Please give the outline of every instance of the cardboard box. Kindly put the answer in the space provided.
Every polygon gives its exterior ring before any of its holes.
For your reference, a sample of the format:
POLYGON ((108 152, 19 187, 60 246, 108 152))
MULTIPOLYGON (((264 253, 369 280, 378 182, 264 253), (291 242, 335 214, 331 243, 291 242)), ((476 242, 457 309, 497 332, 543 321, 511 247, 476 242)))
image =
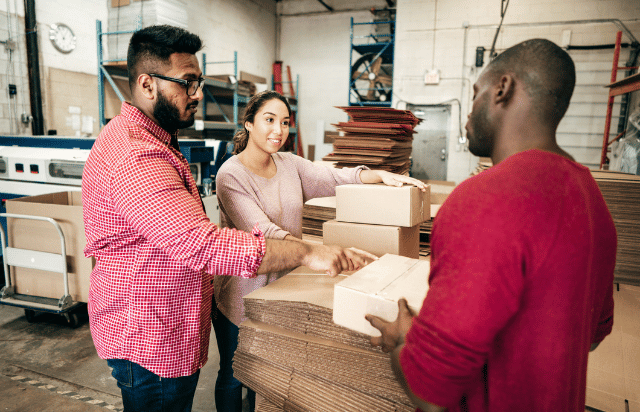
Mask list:
POLYGON ((586 405, 601 410, 615 412, 640 412, 640 287, 620 284, 618 290, 614 289, 614 323, 612 332, 589 356, 587 375, 587 382, 586 405))
POLYGON ((408 227, 412 227, 430 219, 431 215, 430 206, 430 186, 425 193, 414 186, 405 185, 401 187, 394 187, 381 184, 349 184, 336 187, 336 220, 344 222, 373 224, 408 227))
POLYGON ((381 256, 385 254, 393 254, 416 259, 419 259, 420 225, 416 225, 411 227, 406 227, 379 225, 372 225, 356 223, 342 222, 332 220, 323 223, 323 243, 326 245, 336 245, 344 248, 353 247, 367 251, 377 256, 381 256))
MULTIPOLYGON (((8 213, 48 217, 55 219, 60 226, 65 237, 69 282, 69 292, 74 301, 87 302, 88 296, 90 274, 94 265, 94 258, 84 258, 83 250, 86 244, 83 221, 81 191, 70 191, 11 199, 6 201, 6 209, 8 213)), ((60 238, 54 226, 50 222, 7 218, 7 233, 10 247, 60 254, 60 238)), ((16 293, 59 299, 64 295, 63 274, 19 267, 10 267, 11 277, 16 293)))
POLYGON ((388 321, 394 321, 398 313, 398 300, 403 297, 407 300, 409 307, 418 313, 420 309, 428 291, 428 279, 430 268, 430 261, 407 258, 388 253, 335 285, 333 305, 333 321, 337 324, 359 332, 374 336, 380 336, 380 332, 372 326, 365 318, 366 314, 376 315, 388 321))

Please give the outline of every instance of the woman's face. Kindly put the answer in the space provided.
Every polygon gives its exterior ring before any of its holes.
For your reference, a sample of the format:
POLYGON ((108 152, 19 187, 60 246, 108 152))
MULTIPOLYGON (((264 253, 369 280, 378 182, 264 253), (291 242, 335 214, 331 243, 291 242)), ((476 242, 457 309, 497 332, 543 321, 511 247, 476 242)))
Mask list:
POLYGON ((259 109, 254 118, 254 123, 246 122, 245 127, 249 133, 249 139, 247 146, 253 145, 258 149, 270 154, 275 153, 284 145, 289 135, 289 124, 290 120, 289 113, 285 104, 279 99, 270 99, 259 109))

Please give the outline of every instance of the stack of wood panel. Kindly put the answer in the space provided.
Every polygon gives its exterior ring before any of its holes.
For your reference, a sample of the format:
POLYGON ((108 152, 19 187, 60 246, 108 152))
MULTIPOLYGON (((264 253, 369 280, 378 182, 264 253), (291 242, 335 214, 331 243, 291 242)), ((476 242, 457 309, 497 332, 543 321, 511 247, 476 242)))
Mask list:
POLYGON ((360 165, 365 165, 373 169, 385 170, 401 174, 409 173, 414 127, 422 121, 413 115, 411 111, 374 107, 357 107, 338 107, 347 113, 350 118, 348 122, 341 122, 334 125, 341 134, 334 139, 333 146, 333 152, 322 159, 326 161, 336 162, 336 167, 354 167, 360 165))
POLYGON ((258 410, 275 411, 333 411, 337 412, 384 411, 415 411, 392 371, 389 355, 370 345, 368 336, 334 324, 332 320, 333 294, 334 285, 345 277, 341 276, 332 278, 302 267, 267 286, 251 293, 244 298, 248 320, 240 325, 239 343, 234 358, 234 376, 265 399, 258 404, 258 410))
POLYGON ((610 171, 591 171, 603 195, 614 221, 618 237, 616 264, 614 276, 616 282, 640 286, 640 176, 610 171))

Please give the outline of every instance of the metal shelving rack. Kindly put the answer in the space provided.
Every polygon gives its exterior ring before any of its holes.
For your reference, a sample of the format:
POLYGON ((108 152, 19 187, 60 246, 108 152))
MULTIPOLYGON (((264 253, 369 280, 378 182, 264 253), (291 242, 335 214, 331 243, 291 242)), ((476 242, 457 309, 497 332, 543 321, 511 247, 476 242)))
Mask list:
MULTIPOLYGON (((203 124, 200 124, 203 128, 208 129, 229 130, 234 131, 240 127, 239 120, 239 105, 248 103, 249 97, 238 94, 238 79, 237 51, 234 51, 234 56, 233 60, 227 61, 207 61, 206 54, 202 53, 202 67, 203 75, 207 76, 207 66, 214 64, 233 64, 233 78, 232 82, 226 82, 210 78, 205 78, 205 82, 203 88, 204 95, 203 104, 203 124), (206 121, 207 109, 208 102, 214 102, 226 122, 220 122, 206 121), (233 119, 229 119, 220 105, 220 102, 228 101, 230 99, 232 100, 233 110, 233 119)), ((196 125, 196 129, 201 128, 196 125)))
POLYGON ((618 67, 619 61, 622 35, 622 31, 617 31, 612 67, 611 78, 611 82, 608 86, 609 92, 605 122, 605 127, 601 154, 600 167, 601 171, 609 162, 607 155, 610 145, 624 136, 626 129, 613 139, 609 141, 609 136, 611 125, 614 97, 640 90, 640 72, 626 77, 621 80, 617 80, 617 72, 620 70, 637 70, 639 67, 618 67))
POLYGON ((349 106, 375 106, 390 107, 392 100, 392 85, 393 71, 395 20, 391 20, 367 22, 355 22, 352 16, 350 24, 350 57, 349 106), (369 34, 361 36, 354 35, 354 27, 368 25, 374 28, 385 24, 389 25, 389 33, 375 34, 369 34), (354 51, 361 55, 354 63, 354 51), (359 43, 363 40, 373 41, 373 43, 359 43), (365 88, 362 83, 369 83, 365 88))
POLYGON ((299 88, 299 75, 296 75, 296 81, 291 81, 277 80, 272 74, 272 90, 276 91, 286 97, 294 117, 294 126, 290 127, 289 134, 294 136, 292 151, 297 154, 300 152, 299 147, 299 136, 298 132, 299 118, 298 104, 299 88), (284 85, 295 85, 294 94, 289 96, 284 93, 284 85), (282 86, 277 88, 276 84, 280 84, 282 86), (291 102, 295 99, 295 103, 291 102))
POLYGON ((102 46, 103 36, 125 34, 133 33, 141 28, 141 19, 138 18, 136 30, 105 32, 102 31, 102 21, 96 20, 97 55, 98 67, 98 88, 99 110, 99 128, 101 129, 106 123, 104 103, 105 93, 104 87, 106 79, 116 94, 120 101, 124 101, 125 99, 114 80, 113 76, 128 78, 128 73, 126 67, 126 59, 112 59, 110 60, 104 59, 102 46), (110 65, 108 69, 105 65, 110 63, 120 63, 115 65, 110 65), (124 66, 120 64, 124 62, 124 66))

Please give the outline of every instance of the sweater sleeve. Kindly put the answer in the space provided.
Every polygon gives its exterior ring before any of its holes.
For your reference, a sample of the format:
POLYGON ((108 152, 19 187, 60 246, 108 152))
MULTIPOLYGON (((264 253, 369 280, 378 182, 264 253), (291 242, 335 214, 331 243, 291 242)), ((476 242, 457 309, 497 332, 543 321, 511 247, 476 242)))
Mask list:
POLYGON ((264 211, 265 207, 255 190, 251 185, 248 176, 241 168, 232 167, 231 162, 226 169, 221 169, 216 178, 216 189, 223 219, 221 223, 225 226, 234 227, 243 231, 251 231, 256 224, 266 239, 284 239, 289 233, 271 221, 264 211))
POLYGON ((353 168, 345 168, 339 169, 312 162, 299 156, 289 153, 282 154, 288 157, 286 161, 294 163, 299 174, 302 185, 304 201, 305 202, 313 198, 335 196, 335 187, 340 185, 349 184, 361 184, 360 175, 361 170, 369 168, 365 166, 360 166, 353 168))

